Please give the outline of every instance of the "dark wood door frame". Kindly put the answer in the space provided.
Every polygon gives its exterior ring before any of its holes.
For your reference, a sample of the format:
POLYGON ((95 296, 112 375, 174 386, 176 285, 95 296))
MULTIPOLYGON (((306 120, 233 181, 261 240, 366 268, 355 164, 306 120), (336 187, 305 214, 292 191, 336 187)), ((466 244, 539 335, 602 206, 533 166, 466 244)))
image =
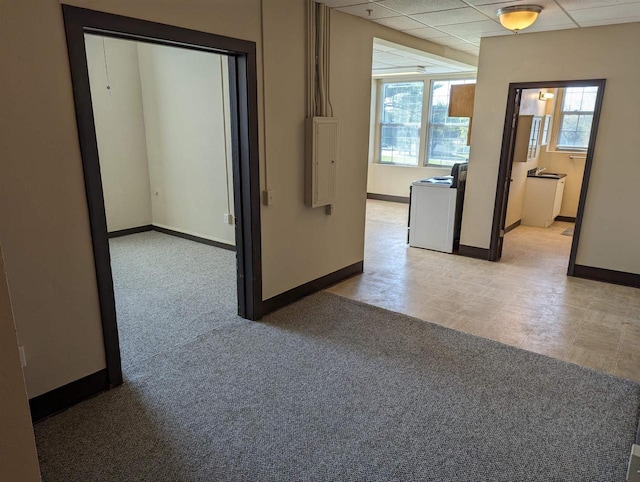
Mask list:
POLYGON ((111 387, 123 383, 120 354, 104 201, 84 39, 86 33, 222 54, 229 56, 233 179, 236 227, 238 312, 241 317, 255 320, 262 316, 262 283, 260 206, 256 46, 254 42, 246 41, 178 27, 63 5, 62 7, 66 34, 79 139, 89 213, 109 382, 111 387))
POLYGON ((518 123, 513 121, 517 116, 520 95, 523 90, 530 89, 555 88, 589 86, 597 86, 598 90, 590 136, 589 145, 587 150, 584 173, 583 177, 567 274, 573 277, 575 268, 577 252, 584 213, 598 127, 602 106, 606 79, 588 79, 586 80, 545 81, 516 83, 509 83, 508 98, 499 168, 490 245, 489 250, 489 261, 499 261, 501 252, 501 243, 505 227, 504 227, 509 191, 509 180, 511 176, 514 146, 513 140, 518 123))

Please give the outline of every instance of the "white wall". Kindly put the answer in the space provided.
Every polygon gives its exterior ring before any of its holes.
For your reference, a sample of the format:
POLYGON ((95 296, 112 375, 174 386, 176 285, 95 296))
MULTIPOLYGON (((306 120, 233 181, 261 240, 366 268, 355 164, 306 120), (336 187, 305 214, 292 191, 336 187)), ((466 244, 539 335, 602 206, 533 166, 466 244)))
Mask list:
MULTIPOLYGON (((505 221, 505 227, 508 227, 520 220, 521 220, 526 188, 527 171, 536 167, 539 165, 539 156, 527 162, 513 162, 511 176, 511 181, 505 221)), ((546 110, 546 101, 539 101, 539 94, 540 90, 524 90, 522 95, 519 115, 544 115, 546 110)))
POLYGON ((16 330, 12 313, 1 247, 0 250, 0 407, 0 476, 3 480, 20 481, 40 481, 40 476, 34 436, 25 386, 16 341, 16 330))
POLYGON ((544 148, 540 154, 539 166, 546 168, 549 172, 555 172, 567 174, 561 208, 560 216, 571 217, 576 217, 584 173, 586 159, 570 159, 570 156, 585 157, 586 153, 571 153, 555 151, 548 151, 544 148))
POLYGON ((85 41, 100 163, 108 231, 114 231, 151 224, 151 198, 142 99, 136 42, 116 39, 93 35, 85 35, 85 41))
POLYGON ((152 203, 152 221, 154 225, 233 245, 235 244, 235 233, 233 225, 224 222, 224 214, 233 213, 231 159, 231 151, 227 144, 229 122, 227 58, 220 55, 185 49, 139 43, 138 47, 152 203))
POLYGON ((576 264, 640 274, 640 244, 635 241, 640 238, 640 218, 636 213, 640 198, 637 181, 640 177, 640 164, 635 140, 640 129, 640 96, 629 95, 637 89, 636 80, 640 73, 640 62, 629 62, 637 57, 637 46, 640 42, 640 22, 620 25, 482 38, 474 112, 474 125, 461 238, 462 244, 483 248, 489 247, 508 87, 510 82, 540 81, 605 78, 607 82, 597 139, 576 264))

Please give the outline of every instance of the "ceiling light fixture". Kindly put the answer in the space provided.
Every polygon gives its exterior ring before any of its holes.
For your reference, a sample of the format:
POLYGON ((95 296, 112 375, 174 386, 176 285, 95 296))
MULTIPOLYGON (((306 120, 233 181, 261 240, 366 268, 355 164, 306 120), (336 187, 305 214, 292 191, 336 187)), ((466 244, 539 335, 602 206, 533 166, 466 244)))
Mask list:
POLYGON ((371 76, 376 77, 396 76, 401 75, 426 75, 426 70, 424 66, 412 66, 410 67, 396 67, 390 68, 374 69, 371 76))
POLYGON ((554 98, 554 93, 548 92, 540 92, 539 95, 539 100, 545 101, 550 100, 554 98))
POLYGON ((531 26, 536 20, 543 7, 536 5, 518 5, 499 8, 496 13, 502 26, 517 33, 521 30, 531 26))

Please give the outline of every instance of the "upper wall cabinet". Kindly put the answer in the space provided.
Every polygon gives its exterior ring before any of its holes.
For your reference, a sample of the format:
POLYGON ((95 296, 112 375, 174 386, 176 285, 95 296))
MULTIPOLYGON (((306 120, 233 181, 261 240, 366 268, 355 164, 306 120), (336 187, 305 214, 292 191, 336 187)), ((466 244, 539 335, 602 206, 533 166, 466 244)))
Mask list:
POLYGON ((467 144, 469 146, 472 127, 472 119, 474 106, 475 90, 476 84, 460 84, 456 85, 452 85, 450 89, 450 98, 448 112, 448 117, 466 117, 470 118, 467 136, 467 144))
POLYGON ((458 85, 452 85, 450 91, 450 100, 448 114, 449 117, 472 117, 473 114, 475 91, 476 84, 462 84, 458 85))

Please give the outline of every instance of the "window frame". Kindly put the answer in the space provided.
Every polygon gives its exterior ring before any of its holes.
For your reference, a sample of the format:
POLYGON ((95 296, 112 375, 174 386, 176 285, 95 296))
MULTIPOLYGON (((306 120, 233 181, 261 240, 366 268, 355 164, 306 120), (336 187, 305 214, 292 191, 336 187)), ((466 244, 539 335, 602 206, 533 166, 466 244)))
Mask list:
POLYGON ((468 80, 477 81, 477 75, 471 72, 456 74, 422 75, 387 76, 373 79, 375 83, 375 122, 373 132, 373 151, 372 162, 378 165, 400 167, 440 169, 450 171, 451 167, 437 164, 429 164, 427 157, 428 141, 429 143, 430 110, 432 99, 432 82, 437 81, 449 81, 468 80), (381 136, 383 100, 382 98, 383 84, 407 82, 418 82, 424 82, 423 93, 421 123, 419 131, 420 139, 418 153, 418 164, 381 162, 381 136), (428 102, 425 94, 428 88, 428 102))
MULTIPOLYGON (((567 87, 558 89, 555 102, 552 123, 552 141, 548 147, 552 147, 552 152, 579 153, 586 153, 588 149, 588 145, 584 148, 572 146, 563 146, 559 145, 560 135, 564 114, 562 106, 564 102, 564 97, 567 89, 572 87, 567 87)), ((571 111, 571 115, 591 115, 593 120, 594 111, 571 111)), ((576 86, 582 88, 593 87, 588 85, 586 86, 576 86)))
POLYGON ((412 167, 421 167, 420 161, 423 157, 424 147, 422 139, 424 135, 424 126, 425 104, 424 100, 425 94, 424 88, 426 83, 423 76, 402 76, 400 77, 388 77, 376 79, 377 86, 376 103, 376 115, 375 138, 375 142, 374 146, 375 150, 374 162, 381 165, 389 166, 412 167), (382 162, 382 147, 381 143, 382 139, 382 115, 384 107, 383 91, 385 84, 402 83, 408 83, 410 82, 423 82, 423 88, 422 106, 420 127, 418 131, 419 133, 419 141, 417 159, 417 164, 411 164, 399 162, 382 162))
MULTIPOLYGON (((430 118, 431 108, 433 100, 433 83, 439 81, 449 82, 452 81, 464 81, 471 80, 475 82, 468 82, 469 84, 473 83, 477 83, 477 77, 471 77, 467 74, 462 76, 434 76, 429 78, 429 101, 427 107, 427 121, 425 127, 425 146, 423 154, 423 160, 422 167, 425 167, 450 170, 453 165, 433 164, 429 163, 428 152, 430 129, 431 125, 430 118)), ((466 128, 470 128, 470 121, 466 128)), ((449 102, 450 100, 450 94, 449 96, 449 102)), ((462 160, 458 162, 463 162, 462 160)))

